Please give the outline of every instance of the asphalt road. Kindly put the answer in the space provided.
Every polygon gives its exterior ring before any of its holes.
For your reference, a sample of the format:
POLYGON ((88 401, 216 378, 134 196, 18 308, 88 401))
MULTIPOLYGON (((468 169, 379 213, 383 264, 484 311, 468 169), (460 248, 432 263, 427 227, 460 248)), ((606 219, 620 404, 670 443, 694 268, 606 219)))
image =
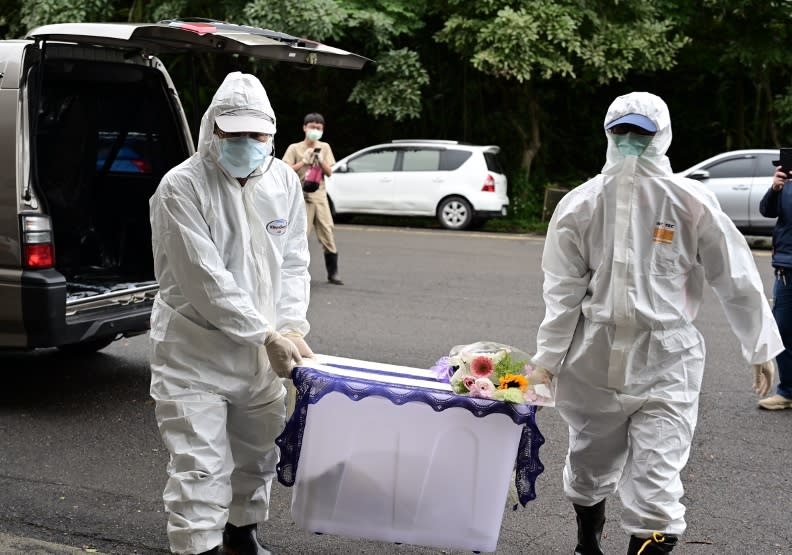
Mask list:
MULTIPOLYGON (((55 350, 26 353, 0 353, 4 381, 0 397, 0 553, 67 553, 67 546, 79 552, 156 554, 168 552, 161 495, 167 457, 159 438, 148 393, 147 338, 123 339, 92 357, 67 357, 55 350)), ((313 283, 310 316, 313 328, 308 340, 316 352, 428 368, 452 346, 489 338, 532 351, 542 314, 540 258, 544 238, 378 227, 338 226, 342 287, 326 285, 318 244, 311 238, 313 283)), ((683 475, 689 528, 675 554, 792 554, 792 466, 790 462, 792 411, 773 413, 757 411, 748 367, 740 360, 739 348, 710 289, 697 323, 707 341, 708 354, 699 419, 690 461, 683 475)), ((561 473, 566 446, 566 428, 553 408, 540 411, 536 420, 547 441, 539 453, 546 469, 537 482, 538 498, 523 509, 505 512, 497 553, 568 554, 574 548, 575 528, 572 506, 562 498, 561 473)), ((441 550, 308 533, 297 528, 289 515, 290 489, 274 485, 271 520, 260 527, 261 535, 277 554, 370 554, 455 553, 441 550)), ((627 538, 618 525, 619 501, 610 499, 603 547, 610 553, 626 552, 627 538)), ((769 294, 772 285, 768 250, 754 251, 769 294)))

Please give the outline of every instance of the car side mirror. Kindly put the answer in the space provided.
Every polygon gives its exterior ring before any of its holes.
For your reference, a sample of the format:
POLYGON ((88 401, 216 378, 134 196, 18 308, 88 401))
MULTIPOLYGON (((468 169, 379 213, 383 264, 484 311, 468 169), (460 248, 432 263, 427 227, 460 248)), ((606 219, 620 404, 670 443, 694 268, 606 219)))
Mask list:
POLYGON ((697 170, 690 173, 687 177, 691 179, 702 181, 708 179, 710 176, 709 172, 705 170, 697 170))
POLYGON ((341 163, 335 168, 334 172, 343 173, 349 172, 348 171, 348 167, 346 163, 344 162, 345 163, 341 163))

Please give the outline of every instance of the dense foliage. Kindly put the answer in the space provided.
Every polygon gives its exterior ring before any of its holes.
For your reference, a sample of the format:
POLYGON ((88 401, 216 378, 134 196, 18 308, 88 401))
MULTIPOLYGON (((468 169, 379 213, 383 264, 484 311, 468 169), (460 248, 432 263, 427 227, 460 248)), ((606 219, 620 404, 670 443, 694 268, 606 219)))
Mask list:
POLYGON ((729 149, 788 145, 792 122, 792 84, 788 55, 792 17, 792 0, 644 0, 638 3, 595 0, 304 0, 299 3, 267 0, 0 0, 0 36, 17 39, 39 24, 69 21, 152 21, 180 17, 205 17, 264 27, 318 40, 377 60, 359 72, 321 68, 308 71, 286 64, 207 56, 197 60, 165 59, 189 109, 200 115, 224 73, 236 69, 257 73, 267 87, 279 118, 278 151, 301 136, 302 114, 320 110, 328 121, 326 136, 340 157, 366 145, 397 138, 439 138, 500 145, 514 200, 526 214, 536 216, 545 186, 572 186, 597 172, 603 163, 605 144, 602 125, 607 106, 616 95, 635 90, 649 90, 665 98, 671 111, 675 137, 669 155, 676 171, 716 153, 729 149), (191 64, 199 68, 199 91, 194 99, 189 87, 191 64))

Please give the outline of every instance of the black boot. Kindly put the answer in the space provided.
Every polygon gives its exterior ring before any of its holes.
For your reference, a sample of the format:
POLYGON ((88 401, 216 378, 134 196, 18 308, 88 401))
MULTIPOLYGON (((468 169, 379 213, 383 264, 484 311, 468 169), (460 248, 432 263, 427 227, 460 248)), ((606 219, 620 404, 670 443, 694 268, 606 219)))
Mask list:
POLYGON ((217 546, 207 551, 200 553, 199 555, 220 555, 219 546, 217 546))
POLYGON ((260 545, 257 539, 256 533, 257 525, 253 524, 237 527, 227 522, 223 534, 223 552, 227 555, 272 555, 272 552, 260 545))
POLYGON ((336 253, 325 252, 324 255, 328 278, 328 283, 339 285, 343 285, 343 282, 338 275, 338 254, 336 253))
POLYGON ((659 555, 671 552, 677 543, 677 536, 654 532, 651 538, 640 538, 631 536, 627 554, 630 555, 659 555))
POLYGON ((605 521, 605 499, 590 507, 573 504, 577 516, 578 536, 578 541, 575 551, 575 555, 604 555, 600 543, 605 521))

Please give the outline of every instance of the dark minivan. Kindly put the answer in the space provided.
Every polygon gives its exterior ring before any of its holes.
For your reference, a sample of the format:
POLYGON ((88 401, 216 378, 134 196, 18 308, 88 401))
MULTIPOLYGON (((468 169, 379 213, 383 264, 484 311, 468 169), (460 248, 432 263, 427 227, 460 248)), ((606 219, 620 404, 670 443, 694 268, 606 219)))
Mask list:
POLYGON ((31 31, 24 40, 0 40, 0 166, 5 169, 0 175, 0 348, 27 349, 50 346, 81 353, 99 350, 118 338, 147 332, 152 302, 158 288, 153 273, 148 202, 164 173, 194 153, 193 141, 179 97, 165 68, 155 54, 186 52, 218 52, 304 64, 360 69, 367 60, 361 56, 273 31, 207 20, 173 20, 152 24, 82 23, 48 25, 31 31))

